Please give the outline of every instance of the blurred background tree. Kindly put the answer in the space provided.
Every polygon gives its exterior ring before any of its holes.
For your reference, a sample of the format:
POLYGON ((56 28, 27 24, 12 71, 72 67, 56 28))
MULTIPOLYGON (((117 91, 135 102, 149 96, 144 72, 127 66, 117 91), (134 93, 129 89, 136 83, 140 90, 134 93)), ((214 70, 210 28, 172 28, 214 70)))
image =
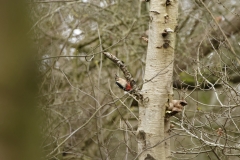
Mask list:
MULTIPOLYGON (((138 121, 138 109, 136 101, 117 87, 114 80, 115 74, 123 75, 117 66, 102 55, 102 51, 107 51, 115 55, 124 61, 140 87, 143 81, 147 43, 140 37, 148 37, 149 7, 148 2, 136 0, 129 1, 119 0, 84 0, 74 1, 68 0, 56 1, 44 1, 34 0, 29 3, 31 10, 32 26, 29 33, 34 34, 33 40, 37 47, 36 61, 39 66, 39 76, 42 80, 39 86, 39 106, 44 112, 45 123, 42 127, 42 134, 46 136, 41 146, 47 155, 47 159, 134 159, 137 155, 137 142, 136 133, 138 121)), ((186 158, 193 159, 238 159, 240 146, 239 137, 239 83, 240 79, 239 74, 240 57, 239 52, 239 30, 240 22, 239 9, 240 3, 236 0, 223 1, 219 0, 207 1, 201 0, 179 1, 179 24, 177 30, 177 40, 175 48, 174 76, 173 83, 176 99, 185 98, 188 104, 184 111, 171 118, 172 123, 175 127, 171 129, 172 156, 176 159, 186 158)))
POLYGON ((26 7, 26 1, 20 0, 15 1, 1 1, 0 4, 0 55, 1 53, 0 65, 0 109, 0 160, 28 160, 39 159, 40 155, 40 149, 38 146, 40 142, 40 138, 38 125, 40 122, 38 118, 39 116, 36 103, 37 85, 36 73, 37 69, 33 58, 36 51, 32 45, 30 37, 27 33, 30 29, 29 16, 27 13, 29 8, 26 7))

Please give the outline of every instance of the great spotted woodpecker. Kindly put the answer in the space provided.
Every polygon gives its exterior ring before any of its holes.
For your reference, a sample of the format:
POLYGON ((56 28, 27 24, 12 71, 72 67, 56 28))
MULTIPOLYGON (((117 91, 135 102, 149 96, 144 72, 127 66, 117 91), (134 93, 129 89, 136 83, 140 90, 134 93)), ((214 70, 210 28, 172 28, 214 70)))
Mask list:
POLYGON ((130 91, 132 88, 131 83, 130 85, 130 81, 129 83, 128 81, 124 79, 119 77, 116 75, 115 77, 116 83, 119 87, 120 88, 124 90, 125 91, 130 91))

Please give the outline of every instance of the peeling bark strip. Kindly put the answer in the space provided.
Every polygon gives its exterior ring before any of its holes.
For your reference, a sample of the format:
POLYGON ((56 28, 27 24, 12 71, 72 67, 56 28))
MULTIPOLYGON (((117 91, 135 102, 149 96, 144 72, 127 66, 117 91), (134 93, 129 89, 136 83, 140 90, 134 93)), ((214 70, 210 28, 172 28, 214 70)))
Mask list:
POLYGON ((156 11, 149 11, 155 13, 156 14, 160 14, 160 12, 156 11))
POLYGON ((141 38, 146 42, 148 43, 148 38, 142 36, 141 38))
POLYGON ((150 155, 150 154, 147 154, 147 157, 143 160, 157 160, 150 155))
POLYGON ((120 60, 115 56, 113 55, 108 52, 103 52, 104 55, 112 61, 118 65, 118 66, 122 71, 124 75, 124 76, 128 82, 130 82, 131 85, 133 89, 136 89, 137 88, 135 80, 133 79, 131 74, 128 70, 124 63, 122 63, 124 62, 120 60))
POLYGON ((142 130, 139 131, 137 136, 138 140, 140 140, 144 142, 145 142, 145 147, 146 145, 146 133, 142 130))
POLYGON ((146 134, 143 130, 139 130, 137 133, 137 137, 139 145, 141 144, 141 149, 144 150, 147 148, 146 138, 146 134))
POLYGON ((171 5, 171 0, 166 0, 166 6, 171 5))

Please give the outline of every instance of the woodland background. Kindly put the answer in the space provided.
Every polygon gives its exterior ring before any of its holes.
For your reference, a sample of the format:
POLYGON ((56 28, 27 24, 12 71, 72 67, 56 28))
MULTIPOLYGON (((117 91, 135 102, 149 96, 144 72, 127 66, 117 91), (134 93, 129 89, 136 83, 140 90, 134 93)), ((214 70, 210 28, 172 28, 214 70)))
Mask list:
MULTIPOLYGON (((89 160, 106 159, 111 160, 134 159, 137 154, 137 142, 136 133, 138 122, 138 105, 132 97, 118 88, 115 83, 115 74, 123 76, 118 67, 103 55, 101 51, 107 51, 121 59, 126 65, 140 87, 144 82, 143 77, 144 73, 147 44, 141 37, 148 37, 149 9, 149 2, 134 0, 83 0, 75 1, 71 0, 53 1, 49 0, 43 1, 33 0, 28 3, 32 26, 29 30, 29 34, 33 35, 32 39, 37 49, 35 57, 38 68, 39 90, 38 97, 38 107, 43 112, 42 117, 44 123, 41 127, 41 132, 44 137, 41 145, 47 159, 78 159, 89 160)), ((175 127, 171 129, 171 142, 173 159, 238 159, 240 155, 239 129, 240 111, 239 107, 240 73, 240 38, 239 34, 240 28, 240 2, 236 0, 219 0, 203 1, 207 8, 198 0, 179 1, 179 13, 176 46, 170 46, 175 48, 174 74, 173 81, 175 99, 186 99, 188 104, 183 111, 170 119, 175 127)))

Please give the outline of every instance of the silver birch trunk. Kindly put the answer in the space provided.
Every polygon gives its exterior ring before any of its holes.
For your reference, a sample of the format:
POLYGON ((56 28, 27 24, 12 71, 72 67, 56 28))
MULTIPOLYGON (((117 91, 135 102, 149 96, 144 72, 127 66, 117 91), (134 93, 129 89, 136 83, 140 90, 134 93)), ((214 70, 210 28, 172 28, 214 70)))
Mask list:
POLYGON ((142 89, 143 100, 142 104, 139 104, 139 114, 138 143, 138 156, 139 160, 162 160, 171 159, 170 146, 170 138, 167 138, 171 135, 168 132, 170 125, 168 120, 165 120, 165 111, 168 100, 172 100, 173 93, 172 86, 173 65, 175 41, 176 33, 170 31, 172 30, 174 31, 177 27, 178 5, 178 0, 150 0, 150 12, 149 33, 147 55, 146 62, 145 75, 144 80, 145 82, 142 89))

